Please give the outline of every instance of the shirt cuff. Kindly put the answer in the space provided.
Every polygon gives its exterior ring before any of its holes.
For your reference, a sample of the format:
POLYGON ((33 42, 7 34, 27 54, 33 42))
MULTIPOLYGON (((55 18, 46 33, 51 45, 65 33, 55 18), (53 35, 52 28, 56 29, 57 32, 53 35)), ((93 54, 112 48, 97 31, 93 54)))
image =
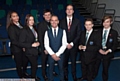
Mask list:
POLYGON ((56 54, 54 52, 50 52, 50 54, 48 51, 49 55, 51 55, 56 54))
POLYGON ((58 56, 59 58, 60 55, 57 51, 56 56, 58 56))
POLYGON ((111 54, 112 50, 110 49, 108 49, 111 54))
POLYGON ((74 46, 73 42, 71 42, 70 45, 74 46))

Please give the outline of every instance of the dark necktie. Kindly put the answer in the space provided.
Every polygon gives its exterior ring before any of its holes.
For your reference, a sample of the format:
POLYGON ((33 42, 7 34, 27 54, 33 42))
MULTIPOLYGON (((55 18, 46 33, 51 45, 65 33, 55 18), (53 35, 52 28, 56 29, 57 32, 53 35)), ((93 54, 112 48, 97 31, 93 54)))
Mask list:
POLYGON ((70 31, 71 23, 71 19, 69 19, 68 28, 69 33, 70 31))
POLYGON ((54 36, 56 39, 56 29, 54 29, 54 36))

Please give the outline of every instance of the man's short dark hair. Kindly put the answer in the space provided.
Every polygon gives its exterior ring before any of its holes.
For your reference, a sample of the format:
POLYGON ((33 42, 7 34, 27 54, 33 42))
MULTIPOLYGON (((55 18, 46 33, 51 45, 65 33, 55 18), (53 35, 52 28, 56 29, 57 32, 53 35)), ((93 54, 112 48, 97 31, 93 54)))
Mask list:
POLYGON ((72 4, 68 4, 66 7, 66 10, 68 6, 72 6, 74 11, 74 6, 72 4))
POLYGON ((90 21, 93 25, 93 19, 92 18, 88 18, 84 21, 87 22, 85 21, 90 21))
POLYGON ((50 12, 52 14, 51 10, 47 9, 44 9, 43 14, 44 15, 46 13, 50 12))

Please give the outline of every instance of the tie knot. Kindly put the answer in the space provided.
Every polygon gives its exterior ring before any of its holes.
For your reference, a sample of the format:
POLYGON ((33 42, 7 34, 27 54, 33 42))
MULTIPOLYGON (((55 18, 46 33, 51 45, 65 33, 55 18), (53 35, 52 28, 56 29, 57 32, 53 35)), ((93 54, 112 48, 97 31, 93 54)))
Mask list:
POLYGON ((69 19, 69 22, 71 22, 71 19, 69 19))
POLYGON ((88 35, 89 33, 90 32, 85 33, 88 35))
POLYGON ((34 30, 33 26, 31 29, 32 30, 34 30))
POLYGON ((108 30, 105 30, 105 32, 106 34, 108 30))

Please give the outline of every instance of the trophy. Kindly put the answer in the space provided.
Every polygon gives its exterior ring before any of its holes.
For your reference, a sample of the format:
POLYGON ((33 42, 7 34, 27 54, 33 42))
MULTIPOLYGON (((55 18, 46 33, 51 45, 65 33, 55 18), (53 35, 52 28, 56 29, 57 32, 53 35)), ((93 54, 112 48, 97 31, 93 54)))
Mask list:
POLYGON ((107 49, 107 47, 106 46, 102 46, 102 48, 105 52, 107 49))
POLYGON ((38 38, 35 38, 35 42, 38 42, 38 38))

